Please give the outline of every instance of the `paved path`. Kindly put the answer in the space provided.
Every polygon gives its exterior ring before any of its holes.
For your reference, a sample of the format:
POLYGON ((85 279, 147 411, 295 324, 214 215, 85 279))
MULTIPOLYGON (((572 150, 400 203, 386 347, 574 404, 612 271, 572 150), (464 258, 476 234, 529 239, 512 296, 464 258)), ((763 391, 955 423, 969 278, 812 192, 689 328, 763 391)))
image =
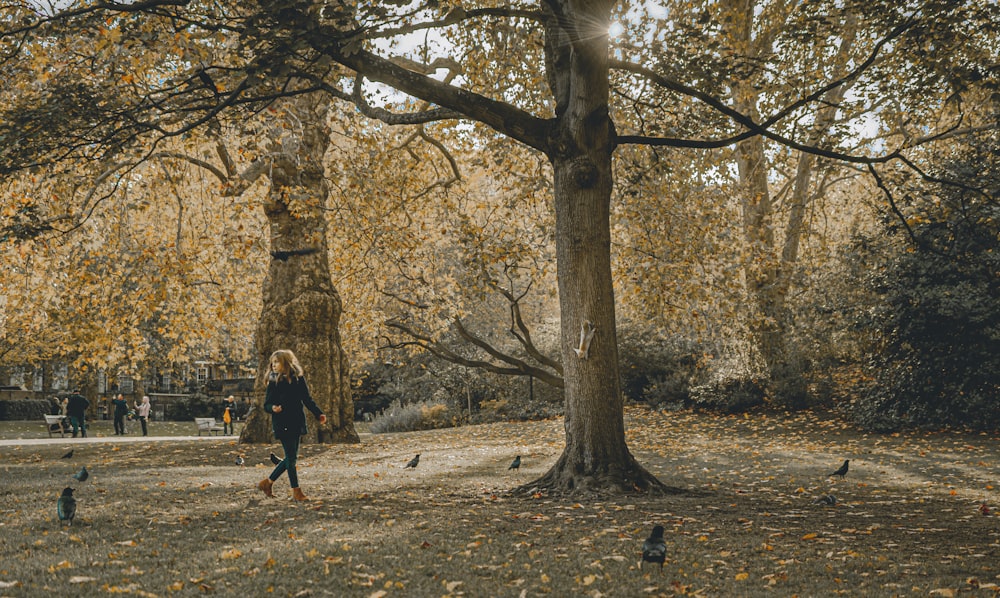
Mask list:
POLYGON ((149 436, 133 435, 113 436, 88 436, 87 438, 55 437, 4 439, 0 440, 0 446, 23 446, 57 444, 73 445, 78 444, 111 443, 177 441, 202 440, 206 441, 221 440, 238 441, 239 436, 233 435, 173 436, 149 436))

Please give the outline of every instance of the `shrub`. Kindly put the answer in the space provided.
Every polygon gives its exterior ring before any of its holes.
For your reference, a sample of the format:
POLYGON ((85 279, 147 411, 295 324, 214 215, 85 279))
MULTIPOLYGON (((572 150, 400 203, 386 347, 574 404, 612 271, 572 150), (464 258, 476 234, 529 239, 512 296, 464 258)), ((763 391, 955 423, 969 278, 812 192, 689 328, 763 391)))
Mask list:
POLYGON ((8 399, 0 400, 0 420, 42 420, 44 415, 50 413, 50 401, 42 399, 8 399))
POLYGON ((654 339, 643 331, 638 331, 633 328, 623 332, 619 344, 620 373, 622 393, 626 399, 646 403, 651 406, 668 406, 676 408, 691 405, 691 384, 696 384, 709 373, 703 366, 703 357, 707 351, 695 343, 679 338, 654 339))
POLYGON ((909 231, 896 221, 890 221, 886 232, 903 241, 887 246, 893 251, 879 263, 877 254, 871 260, 877 263, 865 283, 880 301, 867 322, 875 337, 868 364, 875 383, 857 403, 855 415, 862 425, 875 430, 893 430, 903 426, 935 427, 956 425, 987 429, 1000 428, 1000 301, 1000 208, 995 199, 1000 189, 1000 145, 995 141, 967 149, 959 159, 947 162, 937 178, 962 182, 962 186, 944 185, 922 189, 922 197, 910 208, 909 231), (976 189, 991 189, 992 198, 976 189))
POLYGON ((381 433, 402 432, 449 427, 454 424, 454 419, 447 405, 436 402, 416 402, 403 405, 400 401, 396 400, 372 420, 369 429, 372 433, 381 433))
POLYGON ((724 378, 691 388, 691 405, 696 408, 727 413, 738 413, 747 411, 764 403, 765 397, 765 389, 761 380, 754 378, 724 378))
POLYGON ((171 402, 166 405, 164 415, 164 419, 172 421, 186 421, 191 420, 196 417, 216 417, 220 411, 219 402, 204 394, 194 394, 184 400, 171 402))

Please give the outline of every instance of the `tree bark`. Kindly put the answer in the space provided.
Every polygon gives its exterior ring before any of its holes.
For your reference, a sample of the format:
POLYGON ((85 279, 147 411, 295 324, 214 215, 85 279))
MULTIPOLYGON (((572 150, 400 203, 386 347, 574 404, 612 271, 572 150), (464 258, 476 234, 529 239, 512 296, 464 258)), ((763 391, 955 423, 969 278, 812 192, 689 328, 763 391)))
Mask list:
POLYGON ((277 349, 291 349, 302 365, 312 396, 329 419, 323 427, 311 416, 307 417, 308 432, 305 442, 360 442, 353 423, 353 401, 350 388, 348 359, 342 348, 339 327, 342 305, 340 297, 332 282, 328 260, 327 224, 324 211, 329 190, 324 177, 323 157, 329 144, 329 131, 326 125, 326 110, 323 104, 301 98, 295 100, 292 107, 303 126, 297 137, 275 148, 275 161, 268 170, 271 184, 264 208, 269 224, 272 257, 263 288, 263 305, 255 340, 258 362, 253 405, 239 442, 272 442, 270 416, 262 410, 267 383, 269 357, 277 349))
POLYGON ((610 254, 610 200, 613 181, 611 163, 616 134, 608 110, 607 28, 612 2, 568 2, 554 2, 558 10, 550 17, 547 34, 548 65, 569 65, 559 77, 549 77, 557 99, 557 118, 550 142, 549 156, 555 175, 556 242, 561 326, 561 349, 565 383, 565 421, 566 445, 560 458, 544 476, 519 488, 521 492, 638 491, 663 491, 668 488, 638 464, 628 449, 624 433, 623 400, 619 385, 615 309, 610 254), (591 325, 595 331, 588 344, 585 332, 591 325))
MULTIPOLYGON (((741 186, 744 234, 749 253, 744 268, 750 307, 750 325, 751 339, 769 374, 769 395, 792 409, 804 407, 807 399, 803 359, 789 340, 794 323, 787 301, 794 270, 799 259, 799 241, 805 233, 804 216, 810 200, 809 194, 816 156, 806 153, 800 154, 793 183, 788 221, 784 225, 784 239, 779 252, 774 235, 776 224, 768 180, 769 165, 765 156, 765 141, 760 136, 737 143, 736 155, 741 186)), ((758 7, 755 0, 733 0, 730 6, 735 14, 733 35, 737 46, 748 59, 759 57, 770 52, 768 35, 752 36, 753 20, 758 7)), ((823 97, 824 107, 817 112, 808 141, 808 145, 816 145, 828 134, 846 90, 845 84, 828 91, 823 97)), ((732 85, 735 109, 759 122, 759 93, 750 80, 740 80, 732 85)), ((857 31, 857 17, 849 12, 845 17, 841 42, 832 77, 839 78, 844 74, 857 31)))

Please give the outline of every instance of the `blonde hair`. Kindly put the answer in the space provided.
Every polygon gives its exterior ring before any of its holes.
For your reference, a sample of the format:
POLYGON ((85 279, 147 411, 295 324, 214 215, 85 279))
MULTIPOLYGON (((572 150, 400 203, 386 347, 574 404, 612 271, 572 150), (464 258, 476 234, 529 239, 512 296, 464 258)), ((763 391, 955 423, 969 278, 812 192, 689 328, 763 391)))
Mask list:
POLYGON ((283 367, 280 369, 287 371, 279 376, 284 376, 289 380, 303 376, 303 371, 302 367, 294 354, 291 350, 276 350, 271 356, 269 360, 269 364, 280 363, 283 367))

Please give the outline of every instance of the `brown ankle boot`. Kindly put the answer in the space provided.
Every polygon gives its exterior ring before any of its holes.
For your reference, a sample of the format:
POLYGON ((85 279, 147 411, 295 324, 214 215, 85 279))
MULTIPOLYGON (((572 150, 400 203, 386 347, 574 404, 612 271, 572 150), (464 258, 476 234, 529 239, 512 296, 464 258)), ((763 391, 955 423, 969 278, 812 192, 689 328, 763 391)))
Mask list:
POLYGON ((306 501, 307 499, 303 493, 300 488, 292 488, 293 500, 298 501, 306 501))
POLYGON ((266 478, 260 482, 259 481, 258 488, 269 498, 273 498, 272 487, 274 482, 268 478, 266 478))

